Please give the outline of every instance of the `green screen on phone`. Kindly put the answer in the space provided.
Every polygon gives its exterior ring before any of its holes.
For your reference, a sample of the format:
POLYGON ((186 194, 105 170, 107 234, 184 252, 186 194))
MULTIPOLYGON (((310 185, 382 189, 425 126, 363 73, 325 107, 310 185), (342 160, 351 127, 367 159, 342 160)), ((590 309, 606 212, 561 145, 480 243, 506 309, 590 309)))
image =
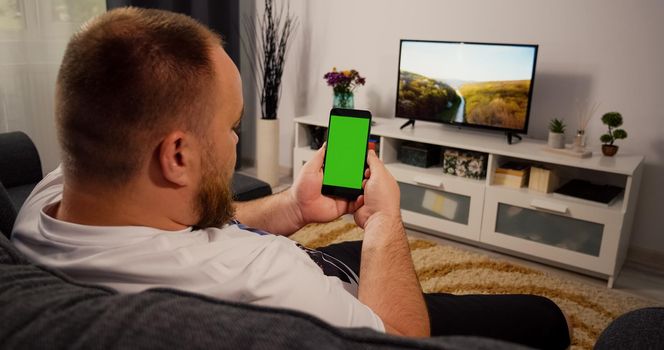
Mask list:
POLYGON ((368 138, 368 132, 371 119, 332 115, 330 119, 324 171, 323 184, 327 185, 357 189, 361 189, 364 171, 368 138))

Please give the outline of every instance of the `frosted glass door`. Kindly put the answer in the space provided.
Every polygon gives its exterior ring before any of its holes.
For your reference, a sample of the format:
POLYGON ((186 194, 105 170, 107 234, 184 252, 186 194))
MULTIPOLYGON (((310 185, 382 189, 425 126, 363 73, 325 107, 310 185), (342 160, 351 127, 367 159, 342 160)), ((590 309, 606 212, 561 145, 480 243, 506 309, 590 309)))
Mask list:
POLYGON ((399 182, 399 186, 401 191, 401 208, 407 210, 426 215, 444 219, 466 225, 468 224, 471 197, 444 191, 435 190, 405 183, 399 182))
POLYGON ((596 223, 550 213, 499 203, 495 231, 501 233, 577 252, 599 257, 604 225, 596 223))

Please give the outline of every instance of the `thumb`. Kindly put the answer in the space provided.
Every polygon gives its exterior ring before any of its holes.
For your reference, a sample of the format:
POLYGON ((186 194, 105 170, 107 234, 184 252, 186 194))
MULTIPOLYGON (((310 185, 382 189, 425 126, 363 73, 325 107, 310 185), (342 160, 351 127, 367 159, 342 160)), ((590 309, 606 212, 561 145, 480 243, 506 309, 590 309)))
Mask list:
POLYGON ((322 169, 323 164, 325 156, 325 152, 327 144, 327 142, 325 142, 314 155, 311 159, 304 164, 301 171, 312 172, 317 172, 322 169))
POLYGON ((373 149, 370 149, 367 155, 367 162, 369 166, 369 168, 373 168, 374 167, 380 163, 380 161, 375 152, 373 149))

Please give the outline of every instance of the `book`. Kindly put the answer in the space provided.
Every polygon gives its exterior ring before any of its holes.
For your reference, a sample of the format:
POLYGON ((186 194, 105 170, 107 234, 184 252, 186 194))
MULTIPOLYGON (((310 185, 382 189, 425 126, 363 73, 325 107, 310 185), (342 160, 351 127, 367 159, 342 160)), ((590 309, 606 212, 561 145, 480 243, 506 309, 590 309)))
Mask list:
POLYGON ((554 194, 558 194, 577 198, 587 200, 592 202, 604 204, 608 206, 612 204, 617 199, 624 189, 620 187, 606 184, 602 185, 592 183, 589 181, 577 179, 573 179, 554 191, 554 194))

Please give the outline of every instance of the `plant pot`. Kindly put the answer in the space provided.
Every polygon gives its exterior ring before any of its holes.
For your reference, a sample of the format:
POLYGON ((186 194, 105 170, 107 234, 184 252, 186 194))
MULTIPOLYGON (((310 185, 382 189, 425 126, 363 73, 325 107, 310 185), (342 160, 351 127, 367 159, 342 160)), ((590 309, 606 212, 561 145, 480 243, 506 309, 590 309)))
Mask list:
POLYGON ((257 132, 256 157, 257 177, 266 182, 273 188, 279 184, 279 126, 278 119, 259 119, 257 123, 257 132))
POLYGON ((559 133, 549 132, 548 141, 548 146, 552 148, 561 149, 565 148, 564 139, 564 135, 563 133, 559 133))
POLYGON ((602 145, 602 153, 606 156, 614 156, 617 152, 619 147, 616 145, 602 145))

